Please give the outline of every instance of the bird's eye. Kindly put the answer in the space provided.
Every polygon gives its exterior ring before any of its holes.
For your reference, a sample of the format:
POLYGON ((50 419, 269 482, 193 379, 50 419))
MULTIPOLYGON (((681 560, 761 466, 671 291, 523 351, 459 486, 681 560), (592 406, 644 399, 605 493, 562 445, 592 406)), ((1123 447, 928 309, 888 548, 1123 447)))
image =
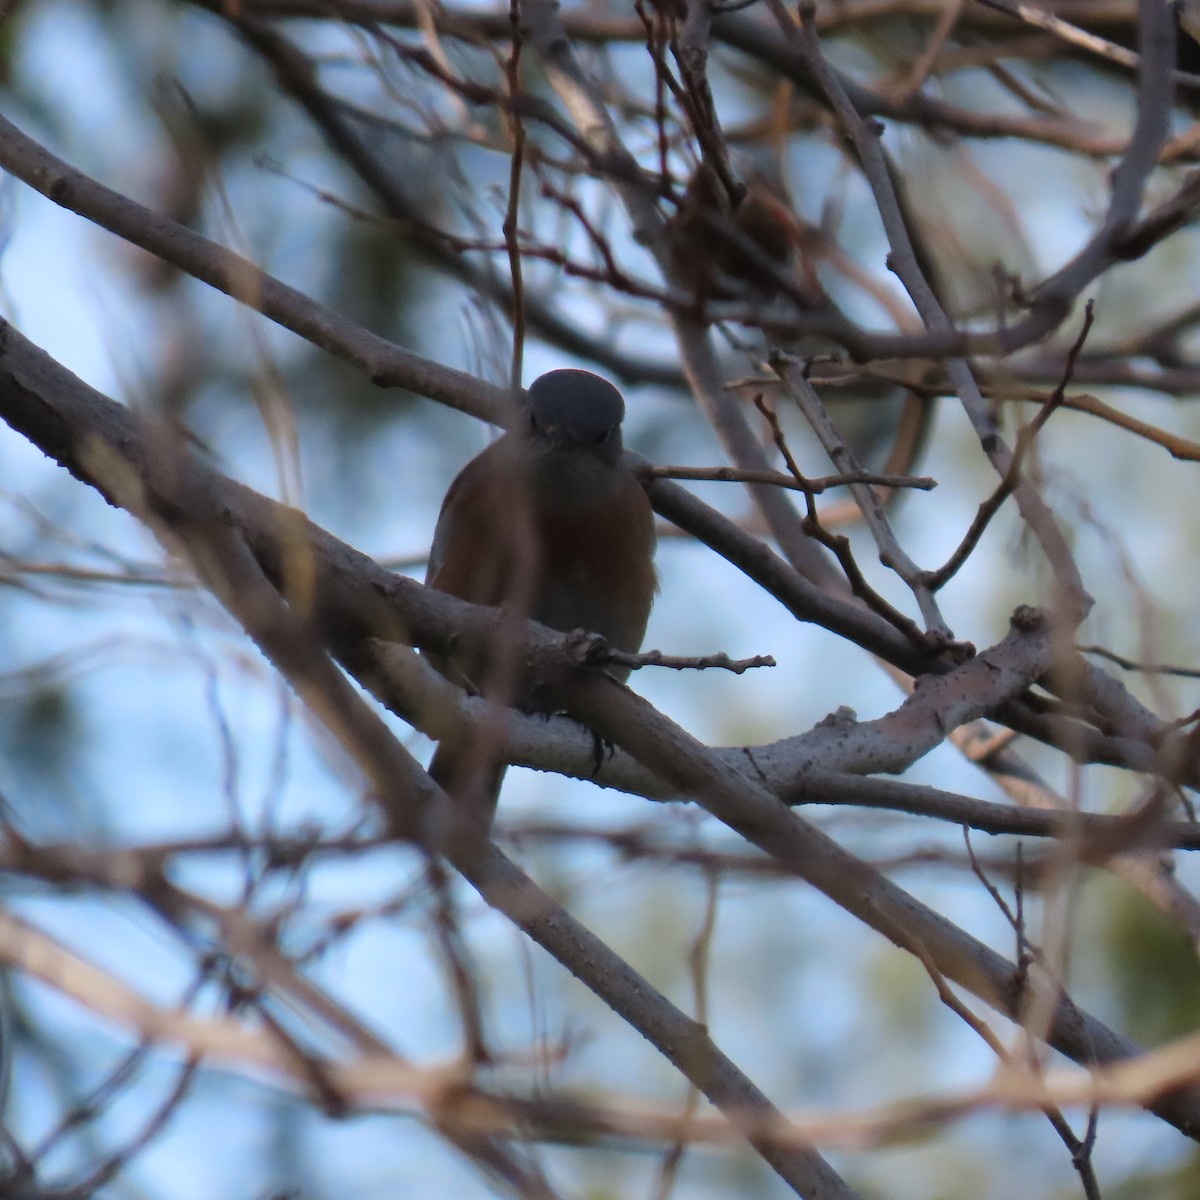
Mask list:
POLYGON ((597 446, 602 445, 608 441, 611 435, 611 430, 605 430, 594 435, 593 442, 597 446))
POLYGON ((533 412, 530 412, 529 417, 529 422, 531 430, 536 431, 538 428, 538 422, 536 416, 533 412))

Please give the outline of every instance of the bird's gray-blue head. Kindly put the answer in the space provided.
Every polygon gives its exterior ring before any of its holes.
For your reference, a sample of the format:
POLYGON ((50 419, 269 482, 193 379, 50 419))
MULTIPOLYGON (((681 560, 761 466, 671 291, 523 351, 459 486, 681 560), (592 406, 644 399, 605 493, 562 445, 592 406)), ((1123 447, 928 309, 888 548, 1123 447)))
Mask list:
POLYGON ((586 371, 574 369, 559 369, 544 374, 535 380, 528 389, 527 406, 530 438, 552 449, 588 453, 611 465, 617 462, 622 452, 621 424, 625 409, 623 398, 616 387, 601 377, 586 371))

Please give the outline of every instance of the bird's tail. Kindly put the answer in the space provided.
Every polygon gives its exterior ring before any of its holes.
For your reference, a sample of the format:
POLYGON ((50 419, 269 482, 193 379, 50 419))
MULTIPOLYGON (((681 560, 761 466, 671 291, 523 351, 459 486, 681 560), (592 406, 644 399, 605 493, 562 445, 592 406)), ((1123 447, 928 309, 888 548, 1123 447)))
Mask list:
POLYGON ((444 738, 439 744, 428 768, 429 775, 454 801, 462 805, 486 833, 491 829, 507 764, 499 760, 481 740, 452 737, 444 738))

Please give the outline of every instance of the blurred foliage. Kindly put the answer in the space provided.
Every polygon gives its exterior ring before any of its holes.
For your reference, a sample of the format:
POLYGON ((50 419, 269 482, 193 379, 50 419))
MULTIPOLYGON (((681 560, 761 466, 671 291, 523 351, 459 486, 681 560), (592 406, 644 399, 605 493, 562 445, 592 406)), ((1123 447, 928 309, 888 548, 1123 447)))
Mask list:
POLYGON ((1106 911, 1106 941, 1113 988, 1123 1008, 1123 1024, 1137 1040, 1153 1046, 1200 1030, 1200 964, 1195 947, 1180 929, 1133 891, 1125 889, 1113 893, 1106 911))
MULTIPOLYGON (((1136 1171, 1128 1178, 1117 1182, 1105 1192, 1106 1200, 1190 1200, 1200 1193, 1200 1155, 1193 1150, 1182 1162, 1167 1170, 1148 1169, 1136 1171)), ((1065 1200, 1074 1193, 1064 1191, 1061 1196, 1065 1200)))

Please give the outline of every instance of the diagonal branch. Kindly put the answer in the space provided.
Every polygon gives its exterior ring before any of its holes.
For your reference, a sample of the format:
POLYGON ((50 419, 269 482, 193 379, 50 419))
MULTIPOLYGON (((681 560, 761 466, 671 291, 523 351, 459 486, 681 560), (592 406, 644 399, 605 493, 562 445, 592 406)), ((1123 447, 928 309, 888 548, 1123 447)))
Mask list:
MULTIPOLYGON (((84 386, 7 327, 0 359, 0 414, 26 435, 38 429, 38 444, 85 482, 147 523, 170 543, 184 546, 196 571, 357 764, 393 835, 444 856, 479 892, 653 1044, 739 1128, 746 1114, 775 1131, 784 1120, 772 1104, 700 1028, 505 857, 435 784, 337 670, 321 646, 321 633, 344 646, 363 636, 362 603, 331 613, 327 595, 320 620, 307 591, 286 601, 288 565, 319 552, 301 516, 227 482, 180 451, 161 458, 162 444, 110 401, 108 418, 123 429, 105 438, 55 412, 55 382, 80 392, 84 386), (248 509, 262 515, 257 524, 247 520, 248 509)), ((475 608, 399 577, 389 577, 400 590, 377 591, 353 566, 371 561, 344 546, 336 584, 375 596, 367 606, 377 627, 404 641, 412 628, 444 647, 463 642, 461 625, 453 616, 475 608), (407 595, 432 623, 396 607, 397 594, 407 595)), ((813 1149, 750 1132, 748 1136, 761 1155, 799 1195, 827 1200, 854 1200, 855 1194, 813 1149)), ((528 623, 550 675, 563 669, 563 638, 528 623)), ((473 635, 509 636, 512 624, 496 611, 478 610, 487 615, 473 635)), ((306 578, 327 576, 329 563, 310 562, 300 574, 306 578)))

